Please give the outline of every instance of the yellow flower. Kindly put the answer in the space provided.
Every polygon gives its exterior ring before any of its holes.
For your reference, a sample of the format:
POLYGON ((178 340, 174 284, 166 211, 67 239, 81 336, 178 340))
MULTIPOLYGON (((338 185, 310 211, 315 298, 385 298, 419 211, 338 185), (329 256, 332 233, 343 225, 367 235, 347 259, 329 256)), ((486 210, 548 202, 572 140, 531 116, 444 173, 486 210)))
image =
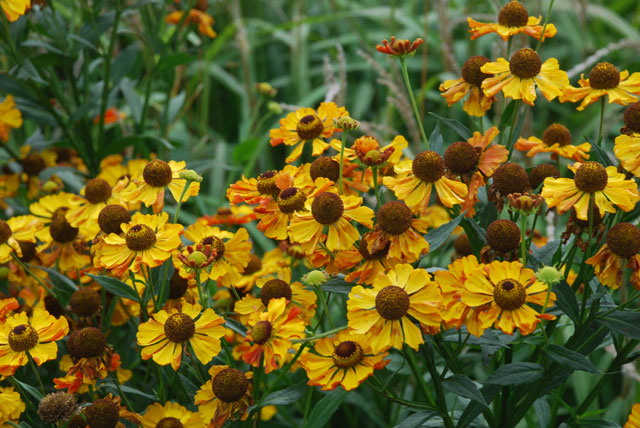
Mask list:
MULTIPOLYGON (((23 123, 21 112, 15 106, 15 101, 11 95, 8 95, 0 104, 0 140, 6 143, 9 139, 9 132, 11 128, 15 129, 21 127, 23 123)), ((28 5, 30 0, 25 1, 23 0, 1 0, 0 3, 2 9, 6 11, 6 6, 19 4, 23 2, 28 5)), ((20 15, 25 13, 23 11, 20 15)))
POLYGON ((118 193, 123 189, 120 187, 113 188, 105 179, 95 178, 88 181, 86 185, 81 189, 80 193, 83 197, 77 199, 77 205, 69 210, 66 214, 66 218, 73 227, 79 228, 82 235, 88 237, 95 237, 100 230, 98 221, 98 217, 103 208, 111 204, 123 205, 118 193))
POLYGON ((481 269, 473 270, 465 282, 462 297, 463 303, 476 309, 476 315, 467 320, 467 326, 471 334, 478 337, 490 326, 495 323, 495 327, 508 334, 513 334, 514 327, 518 327, 523 335, 531 334, 535 329, 541 318, 548 319, 556 319, 553 315, 539 313, 525 303, 531 303, 544 306, 548 296, 547 306, 551 306, 556 299, 554 292, 547 295, 548 287, 545 283, 537 281, 533 270, 523 267, 520 262, 503 262, 495 261, 481 269))
POLYGON ((601 97, 606 95, 610 103, 614 103, 625 105, 638 101, 638 95, 640 95, 640 73, 634 73, 630 75, 626 69, 622 73, 613 65, 606 62, 595 64, 590 73, 588 79, 584 79, 583 73, 578 83, 581 87, 577 88, 570 86, 566 87, 560 99, 561 102, 569 101, 574 102, 582 101, 576 109, 581 112, 587 106, 595 102, 601 97))
POLYGON ((31 215, 25 215, 10 218, 6 221, 0 219, 0 263, 5 263, 11 259, 11 254, 15 252, 18 257, 22 257, 22 253, 21 244, 30 243, 35 244, 36 240, 36 232, 40 230, 44 227, 44 223, 36 217, 31 215))
POLYGON ((141 424, 143 428, 169 427, 198 428, 202 427, 202 420, 198 414, 188 411, 185 407, 173 402, 168 402, 163 405, 159 403, 154 403, 148 406, 145 413, 141 418, 141 424))
POLYGON ((527 139, 523 138, 519 138, 515 144, 515 149, 522 151, 527 151, 527 157, 532 157, 539 153, 551 153, 553 159, 559 156, 580 162, 589 159, 589 153, 591 146, 588 142, 575 146, 571 144, 572 140, 569 130, 563 125, 558 123, 554 123, 546 128, 542 136, 542 139, 532 136, 527 139))
POLYGON ((289 235, 292 241, 299 243, 303 250, 308 254, 312 253, 322 240, 327 248, 332 251, 349 249, 360 236, 359 232, 351 222, 355 221, 369 228, 373 227, 372 220, 374 213, 370 208, 362 205, 362 198, 355 196, 344 196, 328 191, 317 194, 314 198, 307 199, 304 212, 296 212, 289 226, 289 235), (326 237, 323 233, 326 227, 328 231, 326 237))
POLYGON ((432 151, 424 151, 415 156, 414 160, 405 160, 395 166, 396 177, 386 176, 383 180, 384 185, 393 191, 397 198, 405 202, 412 211, 422 214, 426 214, 429 205, 431 193, 434 186, 442 204, 449 208, 454 205, 463 203, 469 189, 464 183, 447 178, 444 173, 445 169, 444 161, 440 155, 432 151))
POLYGON ((339 107, 333 102, 326 103, 322 102, 318 108, 317 111, 311 108, 302 108, 290 113, 284 118, 280 120, 280 128, 270 130, 270 142, 271 146, 276 146, 280 144, 284 144, 288 146, 296 146, 293 151, 285 160, 288 164, 299 158, 307 141, 311 141, 313 147, 312 155, 317 156, 323 153, 330 145, 320 138, 327 139, 340 130, 335 128, 333 124, 334 119, 343 116, 349 116, 344 107, 339 107))
POLYGON ((463 110, 471 116, 482 117, 495 101, 495 97, 488 97, 482 91, 482 82, 492 75, 483 73, 480 68, 491 60, 483 56, 471 56, 464 64, 461 71, 461 78, 453 80, 447 80, 440 85, 441 96, 445 98, 449 107, 470 93, 470 95, 463 105, 463 110))
MULTIPOLYGON (((214 19, 206 13, 194 8, 189 11, 188 17, 184 21, 183 25, 187 25, 191 23, 197 24, 199 33, 211 38, 215 38, 217 34, 213 29, 214 19)), ((184 11, 174 11, 165 18, 165 22, 176 25, 181 21, 184 11)))
MULTIPOLYGON (((507 41, 510 37, 520 33, 523 33, 538 39, 542 36, 543 26, 539 25, 541 21, 541 17, 537 17, 530 16, 524 5, 515 0, 506 4, 500 11, 498 15, 497 23, 483 23, 476 21, 469 17, 467 19, 470 28, 471 40, 490 33, 496 33, 501 37, 503 41, 507 41)), ((554 25, 549 23, 546 27, 544 33, 544 38, 554 37, 557 31, 554 25)))
POLYGON ((26 313, 22 312, 6 318, 6 322, 0 326, 0 375, 5 376, 13 375, 18 367, 28 364, 28 352, 38 365, 57 357, 58 345, 54 342, 61 339, 69 333, 69 326, 65 317, 56 318, 49 314, 46 310, 36 307, 30 320, 26 313))
POLYGON ((569 81, 566 72, 559 69, 558 59, 551 58, 542 63, 539 54, 532 49, 524 48, 515 52, 508 61, 503 58, 498 58, 497 62, 490 62, 481 67, 481 72, 496 75, 483 81, 482 88, 486 96, 494 96, 502 90, 504 96, 514 99, 521 99, 526 103, 533 106, 536 99, 536 87, 540 89, 545 98, 550 101, 561 95, 565 88, 569 86, 569 81))
POLYGON ((593 197, 594 208, 597 208, 602 216, 606 212, 615 213, 615 205, 627 212, 633 209, 640 198, 637 185, 634 181, 625 179, 625 175, 617 172, 616 167, 612 166, 605 168, 597 162, 590 161, 583 164, 577 163, 569 167, 574 173, 574 179, 549 177, 545 179, 541 194, 549 208, 557 207, 558 212, 562 214, 574 206, 579 220, 588 220, 589 204, 593 197))
MULTIPOLYGON (((241 279, 241 274, 248 264, 251 257, 251 249, 252 247, 247 230, 243 228, 239 228, 236 233, 222 230, 217 227, 208 226, 202 223, 197 223, 188 227, 185 231, 185 238, 191 241, 195 244, 210 245, 217 251, 217 255, 208 269, 208 276, 210 280, 217 281, 219 285, 228 286, 241 279)), ((174 256, 174 264, 180 272, 181 276, 187 277, 188 273, 184 265, 174 256)), ((202 276, 206 280, 206 274, 202 276)))
POLYGON ((291 341, 295 339, 301 339, 304 335, 305 322, 299 316, 302 310, 299 306, 289 305, 286 297, 269 299, 266 311, 252 313, 247 322, 249 330, 244 342, 234 349, 234 353, 239 354, 244 362, 254 367, 259 367, 264 357, 264 369, 266 374, 276 370, 289 360, 292 355, 288 351, 296 346, 291 341))
POLYGON ((142 264, 150 268, 158 266, 171 257, 172 252, 176 250, 181 242, 180 236, 183 232, 182 226, 178 224, 168 224, 168 215, 165 211, 158 215, 145 215, 138 212, 132 216, 131 222, 121 225, 122 235, 112 233, 105 237, 99 253, 99 263, 94 263, 98 267, 106 267, 116 276, 121 277, 129 270, 135 273, 139 272, 142 264))
POLYGON ((335 255, 335 264, 340 271, 353 269, 349 274, 345 275, 345 281, 360 284, 372 284, 376 277, 384 274, 395 265, 399 261, 389 258, 389 251, 390 243, 388 240, 386 246, 376 251, 372 251, 368 242, 374 231, 370 231, 363 234, 357 246, 354 245, 351 249, 341 251, 335 255))
POLYGON ((630 135, 625 135, 625 134, 618 136, 615 140, 614 151, 615 155, 620 161, 625 170, 630 172, 637 177, 640 177, 640 134, 635 132, 630 135))
POLYGON ((416 351, 424 341, 421 331, 408 317, 416 318, 424 327, 439 327, 441 319, 439 307, 441 303, 440 291, 435 283, 431 281, 427 272, 422 269, 414 269, 408 264, 401 264, 396 266, 385 275, 377 276, 372 288, 357 286, 351 290, 347 304, 347 315, 349 328, 360 334, 365 334, 371 337, 371 347, 373 352, 377 353, 392 347, 401 350, 403 342, 416 351))
POLYGON ((8 387, 0 387, 0 423, 4 426, 6 422, 11 421, 17 422, 17 421, 26 408, 25 404, 21 399, 20 394, 10 386, 8 387))
POLYGON ((618 223, 607 232, 606 238, 606 242, 595 255, 585 261, 594 267, 594 271, 599 281, 604 285, 616 289, 623 283, 623 271, 624 267, 628 268, 630 272, 630 283, 635 289, 640 289, 640 240, 640 229, 634 225, 629 223, 618 223))
POLYGON ((201 312, 202 308, 199 304, 192 305, 184 302, 180 313, 174 309, 169 313, 163 310, 152 315, 150 320, 138 326, 137 344, 144 347, 140 353, 144 360, 151 358, 159 365, 171 364, 172 368, 177 371, 180 366, 184 346, 190 345, 197 359, 204 364, 210 362, 221 350, 220 338, 225 335, 224 319, 218 316, 212 309, 208 308, 201 312))
POLYGON ((332 390, 340 386, 349 391, 356 388, 377 370, 385 367, 391 360, 384 360, 388 356, 388 352, 374 353, 370 345, 370 339, 363 335, 358 335, 351 331, 343 330, 338 334, 315 341, 314 347, 315 353, 308 352, 300 357, 300 363, 307 373, 309 380, 308 385, 321 386, 321 390, 332 390))
POLYGON ((222 428, 227 420, 246 420, 248 416, 247 409, 252 402, 251 389, 252 372, 244 373, 237 369, 226 366, 213 365, 209 370, 211 377, 195 395, 194 403, 199 409, 199 414, 202 420, 208 422, 206 426, 212 428, 222 428))
POLYGON ((629 415, 628 419, 623 428, 640 428, 640 404, 634 404, 632 407, 631 412, 629 415))
MULTIPOLYGON (((465 282, 472 272, 480 270, 481 266, 474 255, 470 255, 456 260, 448 266, 448 270, 440 270, 435 273, 435 280, 442 292, 442 302, 443 304, 442 317, 443 324, 445 329, 454 327, 458 329, 465 323, 469 314, 473 309, 464 303, 461 298, 464 290, 464 286, 465 282)), ((473 334, 477 334, 477 331, 468 330, 473 334)))
POLYGON ((275 277, 270 275, 261 277, 256 281, 256 285, 260 290, 260 294, 258 298, 248 294, 234 304, 234 312, 238 314, 242 323, 246 323, 251 315, 256 313, 260 313, 266 310, 269 303, 274 299, 278 299, 283 297, 287 299, 287 308, 296 307, 300 308, 300 317, 307 322, 315 315, 316 301, 317 297, 315 293, 306 289, 299 281, 291 282, 291 268, 286 268, 277 271, 275 277))
MULTIPOLYGON (((141 202, 147 206, 153 206, 154 213, 158 213, 164 208, 165 191, 165 187, 168 187, 175 200, 179 201, 188 182, 185 178, 181 178, 180 173, 185 170, 186 162, 182 161, 178 162, 172 161, 166 162, 156 159, 149 162, 144 168, 142 173, 142 177, 133 178, 130 185, 122 193, 122 198, 132 203, 141 202)), ((182 198, 181 202, 185 202, 192 196, 198 195, 200 186, 199 182, 190 182, 190 185, 182 198)))

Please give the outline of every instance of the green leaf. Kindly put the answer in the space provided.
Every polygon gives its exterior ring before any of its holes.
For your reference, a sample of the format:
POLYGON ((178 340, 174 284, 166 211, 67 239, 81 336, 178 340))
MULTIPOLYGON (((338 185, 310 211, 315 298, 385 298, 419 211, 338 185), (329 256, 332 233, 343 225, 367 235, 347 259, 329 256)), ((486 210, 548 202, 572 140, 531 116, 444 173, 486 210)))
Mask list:
MULTIPOLYGON (((41 266, 37 266, 26 264, 31 269, 39 269, 44 271, 49 274, 49 278, 55 289, 68 298, 73 293, 78 290, 78 286, 69 278, 54 269, 49 268, 45 268, 41 266)), ((66 302, 61 302, 62 305, 66 302)))
POLYGON ((86 274, 100 284, 106 290, 117 296, 137 301, 139 300, 139 296, 138 296, 133 288, 118 279, 106 276, 86 274))
POLYGON ((43 397, 42 393, 37 389, 27 384, 20 381, 14 376, 13 378, 17 384, 35 398, 35 399, 38 403, 43 397))
POLYGON ((448 238, 464 217, 464 212, 458 216, 458 217, 439 227, 428 232, 425 237, 428 242, 430 247, 429 251, 432 253, 444 243, 448 238))
POLYGON ((501 131, 505 130, 505 129, 509 123, 513 118, 514 110, 517 104, 520 104, 514 100, 511 100, 507 106, 504 110, 501 117, 498 128, 501 131))
POLYGON ((430 419, 437 415, 435 412, 427 410, 414 413, 395 426, 394 428, 416 428, 422 426, 422 424, 426 422, 430 419))
POLYGON ((484 381, 484 384, 505 385, 517 385, 532 382, 542 377, 544 370, 540 365, 528 362, 517 362, 504 365, 498 368, 494 374, 484 381))
POLYGON ((232 158, 235 164, 240 164, 244 163, 250 159, 257 148, 260 141, 258 138, 253 138, 244 141, 236 145, 233 151, 232 158))
POLYGON ((592 373, 599 373, 599 370, 583 355, 577 352, 561 346, 552 344, 547 347, 546 354, 552 361, 571 368, 575 370, 580 370, 592 373))
POLYGON ((187 64, 196 59, 196 57, 190 54, 186 53, 176 53, 163 56, 159 61, 154 71, 159 72, 172 68, 179 65, 187 64))
MULTIPOLYGON (((477 418, 486 408, 486 407, 476 402, 470 402, 464 411, 458 422, 457 428, 465 428, 477 420, 477 418)), ((491 403, 501 389, 498 385, 486 385, 479 390, 487 403, 491 403)))
POLYGON ((579 312, 578 303, 574 293, 570 286, 564 280, 552 287, 557 297, 556 305, 575 323, 579 323, 579 312))
POLYGON ((443 387, 449 391, 460 396, 468 398, 479 403, 486 407, 488 405, 474 382, 467 376, 460 374, 456 374, 442 381, 443 387))
MULTIPOLYGON (((606 167, 613 165, 610 157, 605 150, 603 150, 599 145, 591 143, 591 154, 595 159, 606 167)), ((590 140, 585 138, 587 142, 590 140)))
POLYGON ((344 280, 344 276, 338 276, 328 280, 325 284, 322 285, 322 290, 325 291, 335 293, 348 295, 354 285, 353 283, 349 283, 344 280))
POLYGON ((561 240, 555 240, 548 243, 540 248, 534 245, 532 251, 532 258, 538 262, 541 265, 549 266, 552 265, 552 260, 553 256, 561 244, 561 240))
MULTIPOLYGON (((132 387, 125 385, 120 385, 120 389, 125 393, 134 395, 138 395, 153 401, 157 399, 154 395, 149 394, 132 387)), ((118 390, 114 383, 108 383, 104 386, 111 392, 116 395, 118 394, 118 390)))
POLYGON ((440 130, 439 123, 437 123, 430 137, 429 138, 429 142, 431 150, 443 156, 444 150, 444 146, 443 137, 440 130))
POLYGON ((301 382, 290 386, 282 390, 271 393, 258 404, 260 405, 252 406, 253 409, 256 409, 271 405, 285 405, 293 403, 299 400, 307 388, 305 380, 301 382))
POLYGON ((119 85, 122 93, 131 111, 132 116, 137 124, 139 123, 141 118, 142 103, 141 98, 137 93, 134 86, 134 82, 130 79, 125 77, 121 80, 119 85))
POLYGON ((599 321, 612 331, 620 333, 630 338, 636 339, 640 339, 640 313, 631 311, 615 311, 603 317, 599 321))
POLYGON ((429 114, 434 116, 444 123, 446 125, 456 132, 459 136, 465 140, 467 140, 472 137, 472 132, 463 124, 453 119, 442 117, 430 111, 429 114))
POLYGON ((620 428, 619 424, 613 421, 599 418, 590 418, 586 419, 579 419, 577 426, 581 428, 620 428))
POLYGON ((309 423, 307 424, 306 428, 322 428, 327 424, 342 402, 346 399, 348 392, 341 388, 337 388, 327 394, 320 400, 316 403, 308 418, 309 423))

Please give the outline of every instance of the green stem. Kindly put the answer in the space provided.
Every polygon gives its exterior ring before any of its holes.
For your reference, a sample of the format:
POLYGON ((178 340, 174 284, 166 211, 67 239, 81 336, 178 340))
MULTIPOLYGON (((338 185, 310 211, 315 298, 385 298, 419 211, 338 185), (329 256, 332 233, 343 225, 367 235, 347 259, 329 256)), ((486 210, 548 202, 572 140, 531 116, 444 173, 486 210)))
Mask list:
POLYGON ((380 205, 379 184, 378 181, 378 167, 376 166, 371 166, 372 170, 374 186, 374 191, 376 199, 376 207, 375 211, 377 215, 378 212, 380 207, 380 205))
POLYGON ((413 92, 409 78, 406 63, 406 57, 399 57, 399 60, 405 85, 408 92, 411 103, 412 109, 418 125, 423 142, 426 148, 426 150, 430 150, 429 142, 426 136, 415 98, 413 92))
POLYGON ((29 351, 25 351, 28 358, 29 364, 37 379, 42 393, 44 395, 46 395, 45 389, 43 383, 39 374, 37 368, 31 355, 29 351))
POLYGON ((542 29, 541 35, 536 46, 536 51, 538 51, 541 45, 541 44, 544 40, 544 36, 548 23, 554 3, 555 0, 550 0, 549 5, 542 29))
POLYGON ((420 371, 417 366, 414 353, 406 346, 403 349, 405 358, 408 362, 414 376, 419 386, 428 402, 433 405, 434 404, 434 400, 429 390, 429 388, 420 371))
POLYGON ((601 97, 600 103, 601 107, 600 116, 599 133, 598 134, 597 145, 600 147, 603 136, 603 132, 605 113, 606 103, 606 99, 605 97, 601 97))
MULTIPOLYGON (((194 352, 193 348, 189 343, 189 355, 194 371, 195 371, 199 381, 201 382, 201 386, 205 384, 205 382, 204 378, 201 373, 198 365, 196 360, 194 356, 194 352)), ((226 339, 222 338, 222 342, 226 339)))
MULTIPOLYGON (((526 235, 527 215, 521 214, 521 223, 520 227, 521 237, 521 257, 522 265, 526 268, 527 260, 527 256, 528 252, 526 235)), ((532 234, 533 236, 533 229, 532 234)))
POLYGON ((511 143, 513 135, 514 129, 515 129, 519 110, 521 105, 521 101, 519 98, 518 100, 514 100, 515 106, 511 123, 508 137, 507 141, 506 146, 509 151, 509 159, 511 155, 511 152, 512 154, 514 144, 511 143))
POLYGON ((344 152, 346 143, 347 131, 343 129, 342 134, 341 146, 340 157, 339 173, 338 182, 338 186, 339 194, 343 194, 342 180, 343 182, 343 164, 344 152))
POLYGON ((177 224, 180 211, 182 203, 185 195, 192 182, 191 180, 187 180, 185 187, 184 187, 179 199, 177 202, 176 213, 175 211, 173 222, 175 224, 177 224))
POLYGON ((291 340, 293 341, 291 342, 295 344, 299 343, 302 343, 314 341, 321 338, 332 335, 333 334, 341 331, 347 329, 347 326, 343 326, 335 328, 334 328, 323 333, 308 337, 304 339, 291 340))
POLYGON ((26 273, 32 277, 55 298, 57 299, 57 296, 54 290, 45 284, 42 279, 37 276, 22 262, 14 252, 12 252, 11 255, 14 260, 26 273))
POLYGON ((208 308, 208 301, 205 301, 202 291, 200 277, 200 269, 196 269, 195 276, 198 294, 199 296, 200 303, 204 308, 208 308))
POLYGON ((320 286, 315 285, 314 288, 318 297, 321 301, 323 306, 323 310, 325 315, 329 322, 332 328, 332 329, 336 329, 336 327, 330 315, 329 308, 325 293, 324 292, 320 286))
MULTIPOLYGON (((117 378, 117 374, 110 370, 108 370, 109 375, 111 378, 117 389, 119 394, 123 399, 126 405, 129 410, 134 411, 134 408, 122 390, 119 382, 117 378)), ((110 367, 109 366, 104 360, 103 363, 106 367, 110 367)))
POLYGON ((282 368, 280 373, 278 377, 274 382, 274 383, 269 386, 256 405, 256 408, 259 408, 264 398, 268 396, 278 384, 283 377, 288 373, 290 369, 300 356, 306 346, 306 343, 302 343, 302 344, 290 362, 282 368))
POLYGON ((384 397, 392 401, 405 406, 416 408, 429 409, 429 410, 438 411, 438 409, 434 406, 429 405, 421 403, 414 402, 402 399, 391 394, 375 386, 373 382, 367 379, 367 384, 375 391, 384 397))
POLYGON ((430 374, 435 386, 436 392, 436 401, 438 405, 440 413, 446 428, 455 428, 452 420, 447 409, 447 405, 446 400, 440 378, 432 356, 425 348, 425 352, 422 353, 425 355, 425 361, 430 374))

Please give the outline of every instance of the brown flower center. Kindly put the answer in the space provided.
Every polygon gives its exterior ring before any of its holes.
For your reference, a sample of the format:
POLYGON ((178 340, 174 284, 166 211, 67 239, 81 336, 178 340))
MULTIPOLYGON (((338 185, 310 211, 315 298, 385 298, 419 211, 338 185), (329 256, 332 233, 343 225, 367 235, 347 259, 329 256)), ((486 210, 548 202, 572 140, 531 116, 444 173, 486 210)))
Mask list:
POLYGON ((104 180, 99 178, 95 178, 88 181, 85 187, 84 193, 87 200, 92 204, 96 204, 106 202, 111 197, 112 193, 112 189, 110 185, 104 180))
POLYGON ((495 285, 493 294, 495 303, 503 310, 514 310, 523 306, 526 300, 526 292, 523 286, 518 281, 511 279, 506 279, 501 281, 496 285, 495 285))
POLYGON ((558 169, 554 165, 550 164, 541 164, 531 169, 529 173, 529 182, 532 189, 538 189, 539 185, 543 183, 546 178, 551 177, 557 178, 560 177, 560 173, 558 169))
POLYGON ((22 253, 22 257, 19 258, 23 262, 29 262, 35 259, 37 255, 37 244, 32 242, 24 241, 18 241, 22 253))
POLYGON ((253 327, 251 331, 252 338, 255 343, 261 345, 267 342, 271 336, 272 332, 272 324, 268 321, 258 321, 253 327))
POLYGON ((188 315, 179 312, 171 315, 169 317, 165 322, 164 329, 165 334, 170 341, 178 343, 185 342, 192 338, 195 333, 195 324, 193 319, 188 315))
POLYGON ((327 156, 322 156, 315 159, 312 163, 310 167, 310 175, 314 182, 317 178, 322 177, 326 178, 334 182, 338 182, 340 166, 338 162, 331 158, 327 156))
POLYGON ((216 254, 215 261, 220 260, 224 256, 225 252, 225 245, 223 240, 214 236, 205 237, 201 242, 202 245, 208 245, 212 247, 216 250, 216 254))
POLYGON ((262 267, 262 262, 261 258, 254 254, 251 254, 250 259, 247 265, 244 269, 243 275, 251 275, 259 271, 262 267))
POLYGON ((517 1, 511 1, 504 6, 500 11, 498 15, 498 23, 503 26, 510 27, 522 27, 527 25, 529 15, 526 7, 517 1))
POLYGON ((90 358, 97 357, 103 354, 107 346, 106 338, 103 332, 97 328, 93 327, 86 327, 71 334, 67 341, 67 347, 71 356, 77 359, 80 358, 90 358))
POLYGON ((145 167, 143 171, 143 177, 146 183, 154 187, 166 187, 172 180, 173 173, 168 163, 161 160, 156 159, 149 162, 145 167))
POLYGON ((613 253, 623 258, 631 258, 640 252, 640 229, 634 225, 629 223, 619 223, 610 229, 606 237, 606 242, 613 253))
POLYGON ((87 317, 98 313, 101 307, 101 297, 96 291, 88 287, 84 287, 74 292, 70 297, 69 304, 72 312, 77 315, 83 317, 87 317))
POLYGON ((603 62, 595 65, 592 69, 589 75, 589 85, 595 89, 612 89, 618 86, 620 82, 620 74, 618 69, 613 65, 607 62, 603 62))
POLYGON ((47 423, 51 423, 55 424, 61 421, 61 424, 73 414, 77 405, 76 397, 72 394, 60 391, 61 392, 51 393, 42 398, 38 406, 38 413, 42 420, 47 423))
POLYGON ((458 255, 463 256, 471 255, 473 252, 468 236, 465 234, 461 234, 454 240, 453 245, 455 250, 458 255))
POLYGON ((523 193, 528 189, 529 181, 526 171, 523 167, 515 163, 505 163, 496 170, 493 175, 493 183, 500 193, 501 195, 505 196, 512 193, 523 193))
POLYGON ((408 311, 410 304, 410 299, 405 290, 397 286, 387 286, 378 292, 375 301, 377 311, 382 318, 393 321, 401 319, 408 311))
POLYGON ((516 224, 512 221, 504 219, 493 221, 488 227, 486 233, 486 237, 487 243, 492 249, 502 253, 506 253, 517 250, 520 243, 521 237, 520 230, 516 224))
POLYGON ((444 162, 446 167, 452 172, 459 175, 468 173, 474 171, 478 162, 479 158, 477 151, 470 143, 461 141, 451 144, 446 150, 444 154, 444 162))
POLYGON ((155 428, 184 428, 183 424, 181 423, 179 419, 172 417, 166 417, 162 419, 156 424, 155 428))
POLYGON ((265 195, 276 197, 280 193, 280 189, 276 185, 275 181, 277 172, 272 170, 271 171, 267 171, 259 175, 257 179, 257 189, 260 194, 265 195))
POLYGON ((212 390, 217 398, 226 403, 232 403, 241 399, 247 392, 249 388, 249 383, 244 373, 237 369, 233 368, 226 368, 215 375, 212 381, 212 390))
POLYGON ((118 424, 120 408, 118 404, 107 398, 95 400, 92 405, 86 408, 84 412, 89 427, 94 428, 114 428, 118 424))
POLYGON ((390 201, 381 206, 378 213, 378 224, 381 230, 391 235, 401 235, 410 229, 413 219, 412 213, 403 201, 390 201))
POLYGON ((608 176, 605 167, 598 162, 590 161, 581 165, 575 173, 574 180, 577 188, 581 191, 591 193, 604 190, 608 182, 608 176))
POLYGON ((482 66, 490 61, 487 57, 479 55, 468 58, 464 64, 461 71, 462 77, 464 81, 468 83, 476 86, 481 87, 483 81, 487 78, 491 77, 493 75, 484 73, 480 70, 482 66))
POLYGON ((12 236, 12 231, 10 227, 6 221, 2 220, 0 220, 0 244, 3 243, 7 242, 10 237, 12 236))
POLYGON ((640 132, 640 101, 630 105, 625 109, 623 117, 624 119, 624 123, 627 128, 633 132, 640 132))
POLYGON ((128 210, 120 205, 112 204, 104 207, 100 212, 98 216, 98 225, 103 232, 107 234, 113 233, 118 234, 122 233, 121 224, 131 222, 131 216, 128 210))
POLYGON ((424 151, 415 156, 412 165, 412 170, 414 175, 421 180, 430 183, 439 180, 443 175, 445 166, 444 161, 440 155, 432 151, 424 151))
POLYGON ((296 128, 297 133, 301 140, 312 140, 318 137, 323 133, 324 127, 322 122, 317 115, 308 115, 301 118, 298 123, 296 128))
POLYGON ((140 252, 147 250, 153 247, 157 240, 156 233, 149 226, 142 224, 136 224, 130 228, 125 237, 126 245, 131 251, 140 252))
POLYGON ((295 187, 291 187, 282 191, 279 196, 278 202, 278 206, 281 212, 285 214, 289 214, 294 212, 299 211, 304 209, 306 199, 306 195, 299 189, 295 187))
POLYGON ((271 279, 264 284, 261 289, 260 294, 260 298, 263 304, 267 307, 270 300, 276 298, 281 298, 283 297, 290 301, 292 297, 292 291, 290 285, 286 282, 280 279, 271 279))
POLYGON ((27 157, 21 161, 23 170, 27 175, 32 176, 36 176, 47 167, 45 161, 40 154, 34 152, 27 155, 27 157))
POLYGON ((39 336, 34 328, 27 324, 22 324, 15 327, 9 332, 8 339, 9 347, 15 352, 24 352, 30 350, 38 344, 39 336))
POLYGON ((509 66, 510 70, 513 75, 522 79, 529 79, 538 75, 541 70, 542 62, 537 52, 528 48, 524 48, 515 52, 512 56, 509 62, 509 66))
POLYGON ((317 195, 313 201, 311 207, 311 211, 314 218, 318 223, 325 225, 332 224, 338 221, 342 216, 344 212, 344 205, 342 199, 337 194, 329 192, 324 192, 317 195))
POLYGON ((78 234, 79 229, 71 226, 69 222, 66 219, 65 214, 69 209, 66 207, 62 207, 57 209, 52 215, 50 226, 50 235, 57 243, 66 243, 74 241, 78 234))
POLYGON ((335 347, 332 357, 335 365, 340 368, 347 369, 358 365, 364 358, 364 353, 360 345, 353 341, 344 341, 335 347))
POLYGON ((551 146, 557 143, 562 146, 570 145, 572 140, 571 135, 568 129, 563 125, 558 123, 554 123, 546 128, 543 134, 542 139, 547 146, 551 146))
POLYGON ((172 299, 178 299, 182 297, 186 292, 188 288, 188 279, 182 278, 179 274, 178 269, 175 269, 170 281, 169 298, 172 299))

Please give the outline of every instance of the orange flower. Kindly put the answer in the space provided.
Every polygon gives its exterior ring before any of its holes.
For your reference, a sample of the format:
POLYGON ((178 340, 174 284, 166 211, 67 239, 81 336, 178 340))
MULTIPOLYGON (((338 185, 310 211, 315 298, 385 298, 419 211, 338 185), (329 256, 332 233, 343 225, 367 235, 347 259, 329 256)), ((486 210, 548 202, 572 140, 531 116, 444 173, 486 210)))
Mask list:
MULTIPOLYGON (((503 7, 498 15, 497 23, 483 23, 476 21, 469 17, 467 20, 470 28, 471 40, 475 39, 489 33, 496 33, 505 41, 516 34, 523 33, 538 39, 542 36, 543 26, 539 25, 541 17, 536 18, 529 15, 527 10, 524 5, 514 0, 503 7)), ((544 34, 544 38, 553 37, 556 35, 557 31, 553 24, 547 24, 544 34)))
POLYGON ((491 60, 483 56, 472 56, 464 63, 461 73, 461 78, 453 80, 447 80, 440 85, 441 96, 445 98, 449 107, 470 93, 470 95, 463 105, 463 110, 471 116, 482 117, 495 101, 495 97, 489 97, 484 94, 482 90, 482 84, 485 79, 492 76, 484 73, 479 69, 491 60))
POLYGON ((388 55, 401 57, 406 55, 413 54, 417 49, 417 48, 423 44, 423 39, 419 38, 416 39, 412 42, 406 39, 398 39, 394 36, 391 37, 391 43, 387 39, 383 40, 383 45, 376 45, 376 50, 380 52, 388 55))
POLYGON ((594 271, 598 279, 603 285, 616 289, 623 283, 623 268, 626 267, 631 270, 630 283, 635 288, 640 290, 640 245, 640 229, 634 225, 629 223, 618 223, 609 230, 606 236, 606 242, 595 255, 588 259, 586 262, 594 267, 594 271))
MULTIPOLYGON (((474 309, 466 304, 462 301, 462 295, 464 291, 464 285, 468 277, 475 271, 482 269, 475 256, 471 255, 456 260, 448 266, 448 270, 440 270, 435 273, 435 280, 442 292, 442 299, 443 303, 442 318, 444 328, 447 329, 454 327, 460 329, 462 325, 467 319, 470 311, 473 315, 474 309)), ((473 327, 477 326, 470 322, 467 326, 470 333, 478 336, 482 333, 473 327)))
MULTIPOLYGON (((184 21, 183 25, 187 25, 192 23, 197 24, 199 33, 211 38, 215 38, 217 34, 213 29, 214 19, 208 14, 197 9, 193 8, 189 12, 188 16, 184 21)), ((184 11, 174 11, 165 18, 165 22, 175 25, 179 24, 184 14, 184 11)))
POLYGON ((519 138, 515 144, 515 149, 522 151, 527 151, 527 157, 532 157, 539 153, 552 153, 552 157, 560 156, 577 161, 583 161, 589 159, 589 153, 591 146, 588 142, 575 146, 571 144, 571 135, 568 129, 562 124, 556 123, 547 127, 542 135, 542 139, 532 136, 527 139, 523 138, 519 138))
MULTIPOLYGON (((20 110, 16 108, 14 99, 11 95, 7 95, 5 99, 0 104, 0 140, 6 142, 9 140, 9 129, 21 127, 23 122, 20 110)), ((4 3, 3 8, 4 10, 4 3)))
MULTIPOLYGON (((113 124, 122 120, 125 119, 126 115, 124 112, 120 112, 114 107, 110 107, 105 111, 104 118, 104 124, 107 125, 113 124)), ((92 122, 95 124, 100 124, 100 115, 97 115, 92 122)))

